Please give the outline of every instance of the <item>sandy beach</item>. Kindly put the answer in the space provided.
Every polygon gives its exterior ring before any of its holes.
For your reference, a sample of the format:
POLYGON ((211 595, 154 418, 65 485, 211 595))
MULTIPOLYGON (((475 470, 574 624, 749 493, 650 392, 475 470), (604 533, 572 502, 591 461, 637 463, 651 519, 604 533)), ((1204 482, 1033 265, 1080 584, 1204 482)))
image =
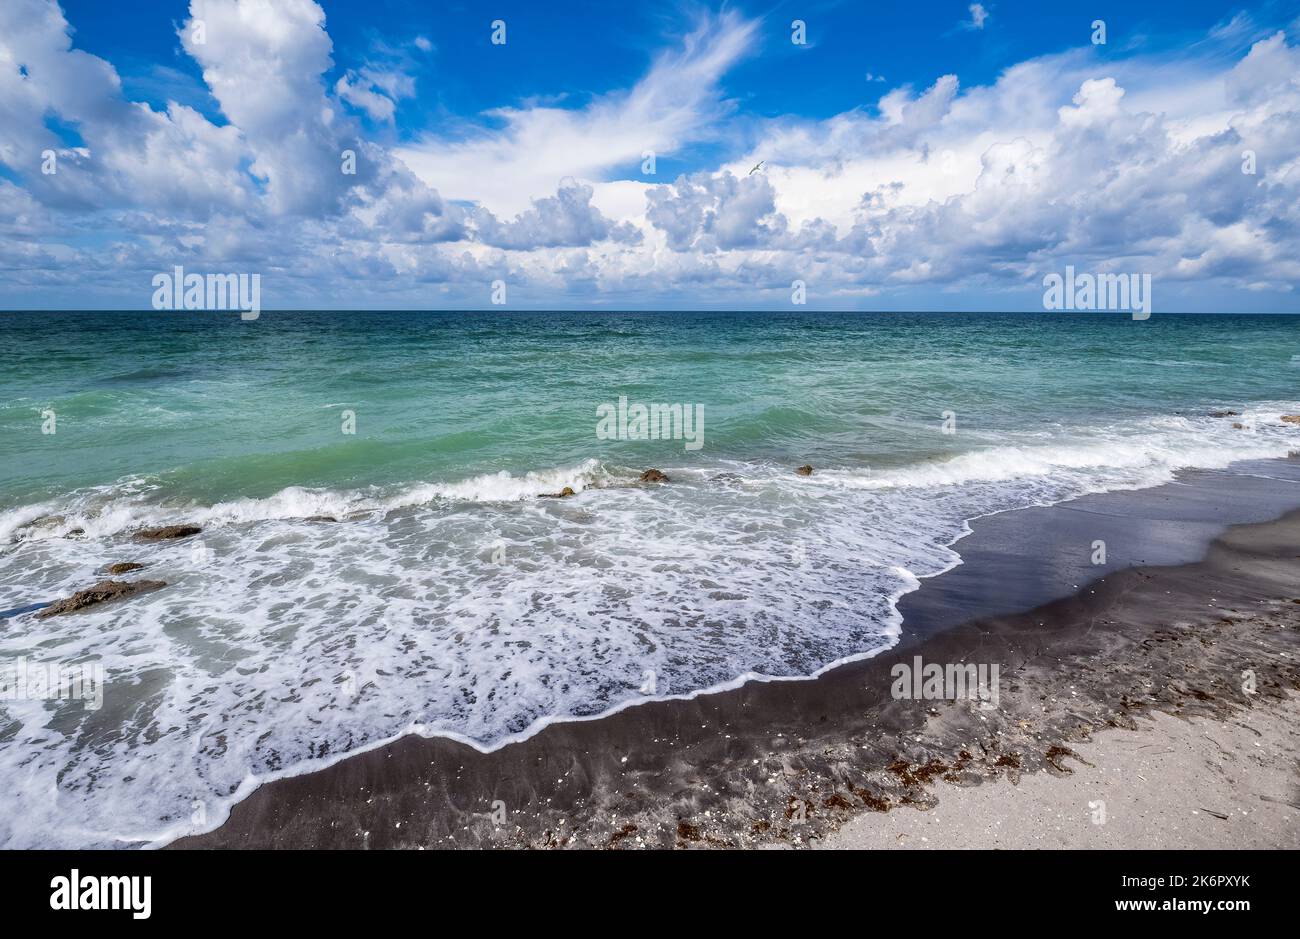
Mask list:
POLYGON ((236 806, 224 826, 173 847, 417 848, 1060 847, 1300 847, 1300 777, 1297 773, 1296 692, 1300 691, 1300 513, 1295 510, 1297 464, 1291 460, 1263 462, 1236 472, 1187 474, 1176 483, 1137 493, 1113 493, 983 518, 958 546, 965 563, 903 599, 904 634, 898 646, 872 659, 847 663, 813 680, 760 682, 688 700, 653 701, 598 719, 553 724, 529 739, 486 753, 450 740, 408 737, 317 772, 264 785, 236 806), (998 700, 896 698, 891 669, 923 662, 998 665, 998 700), (1112 546, 1107 564, 1094 564, 1088 548, 1099 539, 1112 546))
POLYGON ((1139 720, 1135 730, 1109 729, 1070 745, 1075 755, 1059 764, 1065 768, 974 786, 946 786, 936 793, 939 803, 929 810, 864 814, 849 821, 817 846, 832 849, 1218 849, 1294 849, 1300 846, 1300 807, 1296 766, 1300 756, 1300 699, 1293 695, 1286 700, 1245 711, 1230 719, 1195 718, 1181 719, 1159 711, 1139 720))

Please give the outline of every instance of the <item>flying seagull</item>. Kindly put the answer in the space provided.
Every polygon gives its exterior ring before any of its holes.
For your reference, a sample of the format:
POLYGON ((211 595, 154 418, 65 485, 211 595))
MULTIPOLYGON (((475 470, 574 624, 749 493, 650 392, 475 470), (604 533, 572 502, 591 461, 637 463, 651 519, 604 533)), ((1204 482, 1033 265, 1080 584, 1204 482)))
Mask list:
POLYGON ((748 175, 752 175, 762 167, 765 161, 761 160, 749 171, 748 175))

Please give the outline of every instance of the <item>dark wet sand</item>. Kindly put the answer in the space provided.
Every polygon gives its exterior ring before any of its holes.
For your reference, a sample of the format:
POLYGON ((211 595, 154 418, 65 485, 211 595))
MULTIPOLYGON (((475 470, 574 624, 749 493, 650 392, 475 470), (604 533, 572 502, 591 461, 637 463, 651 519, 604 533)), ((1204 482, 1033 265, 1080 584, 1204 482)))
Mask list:
MULTIPOLYGON (((1279 709, 1300 684, 1300 460, 1240 464, 1230 473, 1197 473, 1158 489, 1087 497, 1065 505, 1007 513, 979 520, 958 547, 965 562, 902 600, 903 636, 898 646, 870 660, 848 663, 812 681, 757 682, 690 701, 651 702, 597 720, 554 724, 533 737, 486 755, 455 741, 409 737, 311 774, 266 784, 234 808, 228 821, 213 833, 181 839, 173 847, 402 848, 467 847, 738 847, 811 844, 865 813, 935 806, 947 788, 1040 773, 1068 775, 1077 755, 1073 746, 1106 728, 1136 728, 1138 718, 1158 710, 1178 718, 1238 719, 1260 709, 1279 709), (999 664, 999 707, 987 711, 973 701, 892 699, 890 668, 919 654, 925 662, 999 664), (1106 541, 1107 564, 1091 564, 1096 540, 1106 541), (1255 675, 1255 693, 1242 690, 1244 670, 1255 675)), ((1279 836, 1300 847, 1300 826, 1279 836)), ((1252 847, 1225 836, 1219 847, 1252 847)))

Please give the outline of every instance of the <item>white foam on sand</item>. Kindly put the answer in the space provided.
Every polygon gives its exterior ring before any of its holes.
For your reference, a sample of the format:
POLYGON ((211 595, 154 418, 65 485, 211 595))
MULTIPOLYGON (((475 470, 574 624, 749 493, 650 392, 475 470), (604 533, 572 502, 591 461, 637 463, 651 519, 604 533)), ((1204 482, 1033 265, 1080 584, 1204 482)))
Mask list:
POLYGON ((488 749, 525 737, 557 719, 584 719, 651 699, 695 694, 759 678, 800 678, 889 647, 899 635, 898 599, 921 581, 960 562, 952 547, 979 515, 1101 491, 1159 485, 1183 467, 1221 467, 1242 459, 1285 456, 1300 440, 1300 429, 1280 423, 1280 405, 1254 408, 1255 433, 1232 429, 1230 419, 1169 417, 1049 434, 1028 431, 1017 441, 936 461, 876 470, 827 467, 804 479, 783 466, 734 463, 666 469, 670 484, 637 486, 631 473, 590 462, 551 470, 417 485, 390 492, 287 489, 271 497, 200 506, 165 506, 147 479, 0 514, 0 609, 63 596, 96 581, 104 564, 131 559, 150 565, 140 575, 169 582, 165 589, 70 617, 13 616, 0 631, 0 659, 101 663, 108 674, 102 711, 85 711, 78 702, 0 701, 0 778, 6 787, 0 846, 72 847, 156 844, 221 823, 231 806, 267 779, 304 772, 408 733, 446 735, 488 749), (186 541, 143 545, 128 540, 133 527, 179 521, 197 521, 205 532, 186 541), (568 485, 580 494, 562 501, 537 498, 568 485), (304 521, 311 515, 334 515, 338 524, 304 521), (22 527, 49 514, 63 520, 22 527))

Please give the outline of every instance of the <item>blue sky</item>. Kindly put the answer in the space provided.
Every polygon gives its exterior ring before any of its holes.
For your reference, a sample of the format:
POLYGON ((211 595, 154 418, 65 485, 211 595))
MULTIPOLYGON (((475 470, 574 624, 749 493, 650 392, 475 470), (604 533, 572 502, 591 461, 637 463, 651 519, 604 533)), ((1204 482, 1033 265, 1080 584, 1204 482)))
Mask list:
POLYGON ((1042 276, 1065 268, 1153 275, 1156 309, 1300 312, 1300 3, 923 2, 874 4, 804 0, 771 4, 424 3, 413 0, 5 0, 0 32, 0 307, 147 307, 152 274, 183 264, 188 270, 261 273, 265 307, 485 308, 494 282, 506 284, 511 308, 788 308, 794 280, 805 282, 812 309, 1041 309, 1042 276), (357 154, 356 175, 339 171, 343 150, 357 154), (493 19, 506 22, 505 44, 491 43, 493 19), (792 43, 793 21, 805 23, 806 43, 792 43), (1093 21, 1105 21, 1106 43, 1094 43, 1093 21))

